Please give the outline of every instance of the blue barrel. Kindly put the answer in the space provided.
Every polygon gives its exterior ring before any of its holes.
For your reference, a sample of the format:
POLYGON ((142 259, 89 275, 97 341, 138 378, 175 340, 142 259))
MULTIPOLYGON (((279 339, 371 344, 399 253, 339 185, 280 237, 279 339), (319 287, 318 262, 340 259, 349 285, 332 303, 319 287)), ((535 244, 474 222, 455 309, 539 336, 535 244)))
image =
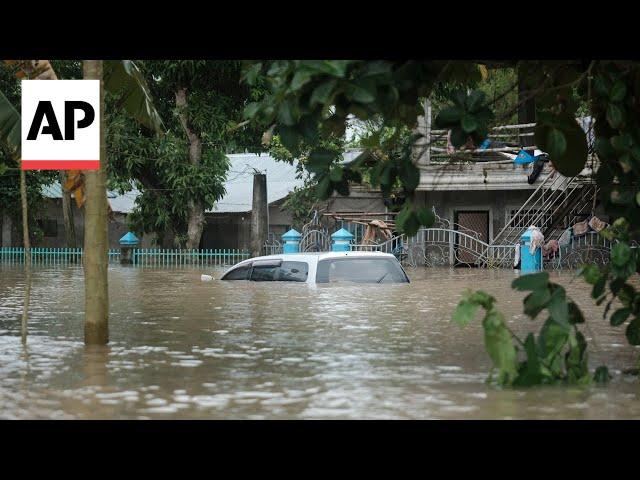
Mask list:
POLYGON ((282 235, 281 239, 285 242, 283 248, 283 253, 299 253, 299 245, 301 238, 301 234, 294 229, 289 230, 289 231, 282 235))
POLYGON ((533 254, 530 253, 531 238, 532 240, 531 230, 527 230, 521 237, 520 248, 521 271, 524 273, 535 272, 542 269, 542 252, 541 245, 537 247, 533 254))

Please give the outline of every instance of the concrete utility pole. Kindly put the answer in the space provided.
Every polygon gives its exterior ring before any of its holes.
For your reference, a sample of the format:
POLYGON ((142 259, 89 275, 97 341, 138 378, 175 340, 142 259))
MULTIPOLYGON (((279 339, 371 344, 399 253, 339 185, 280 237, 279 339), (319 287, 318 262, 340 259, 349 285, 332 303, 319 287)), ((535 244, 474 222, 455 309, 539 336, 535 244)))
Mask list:
POLYGON ((267 239, 268 219, 267 188, 266 181, 266 174, 255 173, 253 184, 253 196, 251 218, 251 253, 252 257, 261 256, 264 243, 267 239))

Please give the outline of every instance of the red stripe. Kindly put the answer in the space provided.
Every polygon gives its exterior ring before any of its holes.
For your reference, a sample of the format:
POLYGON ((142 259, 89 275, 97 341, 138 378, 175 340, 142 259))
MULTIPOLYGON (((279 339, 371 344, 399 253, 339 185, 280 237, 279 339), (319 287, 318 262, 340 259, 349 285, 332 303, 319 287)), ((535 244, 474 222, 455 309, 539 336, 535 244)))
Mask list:
POLYGON ((21 166, 22 170, 97 170, 100 168, 100 164, 99 160, 28 160, 22 159, 21 166))

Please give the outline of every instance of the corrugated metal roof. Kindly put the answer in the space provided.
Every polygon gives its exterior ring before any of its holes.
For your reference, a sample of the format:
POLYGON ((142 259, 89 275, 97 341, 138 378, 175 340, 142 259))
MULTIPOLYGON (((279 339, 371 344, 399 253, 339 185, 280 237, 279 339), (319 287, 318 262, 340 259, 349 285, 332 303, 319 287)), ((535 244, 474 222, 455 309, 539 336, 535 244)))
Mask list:
MULTIPOLYGON (((133 190, 122 195, 120 195, 113 191, 107 191, 107 197, 112 210, 112 211, 120 213, 129 213, 133 210, 135 199, 139 194, 138 189, 133 189, 133 190)), ((43 186, 42 189, 42 193, 45 198, 57 199, 62 198, 62 191, 60 183, 57 181, 52 184, 43 186)))
MULTIPOLYGON (((303 180, 296 178, 297 160, 290 164, 278 161, 266 154, 232 154, 228 156, 230 163, 230 167, 225 184, 226 195, 207 213, 249 212, 252 208, 253 180, 254 169, 267 175, 267 196, 268 204, 283 199, 297 187, 303 185, 303 180)), ((136 188, 121 196, 110 190, 107 195, 111 208, 114 212, 129 213, 134 209, 135 200, 140 193, 136 188)), ((48 198, 62 198, 60 183, 56 182, 42 188, 43 195, 48 198)))
POLYGON ((252 207, 253 185, 253 177, 254 169, 262 173, 266 173, 267 179, 267 200, 269 204, 284 198, 297 187, 303 186, 304 181, 296 178, 297 160, 290 164, 276 160, 267 154, 232 154, 227 156, 230 161, 230 167, 225 184, 226 194, 208 213, 249 212, 252 207))

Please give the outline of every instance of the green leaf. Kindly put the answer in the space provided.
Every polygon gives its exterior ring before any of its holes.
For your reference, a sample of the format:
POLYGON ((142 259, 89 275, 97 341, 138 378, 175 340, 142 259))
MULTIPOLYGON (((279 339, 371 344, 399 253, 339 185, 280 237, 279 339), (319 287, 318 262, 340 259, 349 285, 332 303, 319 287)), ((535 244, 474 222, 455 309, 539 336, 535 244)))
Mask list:
POLYGON ((560 158, 565 153, 567 146, 566 139, 562 131, 554 128, 550 129, 547 138, 547 144, 548 152, 552 158, 560 158))
POLYGON ((256 102, 252 102, 248 104, 247 104, 244 110, 244 118, 250 119, 254 117, 256 115, 260 108, 260 103, 256 102))
POLYGON ((621 267, 625 266, 629 262, 631 258, 631 249, 628 244, 621 242, 615 244, 611 251, 611 259, 614 265, 621 267))
POLYGON ((323 73, 338 77, 345 77, 347 66, 353 61, 345 60, 304 60, 300 61, 300 65, 311 71, 319 73, 323 73))
POLYGON ((567 302, 565 289, 558 285, 553 285, 555 287, 548 305, 548 309, 552 319, 561 326, 568 328, 569 326, 569 308, 567 302))
POLYGON ((463 112, 460 108, 456 107, 447 107, 440 111, 435 120, 435 125, 439 128, 445 128, 454 126, 458 125, 462 117, 463 112))
POLYGON ((599 280, 600 276, 600 272, 599 268, 595 265, 585 265, 580 272, 580 273, 584 278, 587 283, 593 285, 599 280))
POLYGON ((20 159, 21 143, 21 116, 0 90, 0 141, 16 159, 20 159))
POLYGON ((572 325, 583 323, 585 323, 585 318, 578 306, 573 302, 568 302, 569 319, 569 323, 572 325))
POLYGON ((610 92, 609 97, 612 102, 621 102, 626 95, 627 88, 624 82, 618 79, 613 85, 610 92))
POLYGON ((318 197, 322 199, 326 199, 332 194, 333 190, 330 179, 328 175, 324 175, 319 181, 316 187, 317 189, 318 197))
POLYGON ((309 154, 307 165, 307 169, 313 172, 317 172, 324 171, 328 170, 331 163, 332 163, 336 156, 335 152, 327 149, 321 148, 314 148, 309 154))
POLYGON ((482 307, 488 311, 491 310, 495 302, 495 298, 485 292, 481 290, 477 290, 470 295, 469 300, 476 303, 480 304, 482 307))
POLYGON ((466 133, 470 133, 476 130, 478 126, 478 124, 476 120, 473 116, 466 114, 462 117, 462 119, 461 124, 462 128, 466 133))
POLYGON ((290 91, 295 92, 301 88, 310 81, 312 75, 310 71, 298 70, 294 75, 289 86, 290 91))
POLYGON ((640 317, 635 317, 628 325, 625 334, 629 343, 635 346, 640 345, 640 317))
POLYGON ((627 133, 611 137, 610 142, 613 147, 617 152, 621 153, 626 151, 630 149, 633 145, 633 140, 631 136, 627 133))
POLYGON ((523 301, 524 313, 534 319, 546 306, 551 299, 551 294, 548 289, 549 288, 544 287, 534 291, 527 296, 523 301))
POLYGON ((517 356, 515 348, 512 341, 511 335, 506 327, 502 314, 495 310, 491 310, 485 317, 483 322, 485 346, 488 354, 492 361, 494 366, 499 369, 499 383, 504 384, 510 384, 515 379, 517 372, 517 356))
POLYGON ((338 165, 331 169, 330 173, 330 177, 331 181, 336 182, 340 182, 342 179, 343 173, 343 169, 342 167, 338 165))
POLYGON ((624 110, 617 105, 612 103, 607 104, 606 117, 607 121, 612 128, 619 128, 624 122, 624 110))
POLYGON ((453 314, 452 318, 455 323, 462 327, 466 326, 473 320, 480 305, 478 303, 472 302, 467 298, 463 298, 458 304, 453 314))
POLYGON ((546 271, 532 274, 524 275, 517 278, 512 282, 511 287, 517 290, 521 291, 532 290, 536 290, 546 288, 549 282, 549 275, 546 271))
POLYGON ((618 326, 624 323, 627 319, 631 313, 631 308, 621 308, 616 310, 612 316, 611 315, 610 322, 611 326, 618 326))
POLYGON ((376 98, 376 84, 371 80, 365 78, 350 84, 346 88, 345 93, 348 98, 359 103, 372 103, 376 98))
POLYGON ((593 299, 598 299, 604 292, 604 291, 606 284, 607 277, 602 275, 593 287, 591 295, 593 299))
POLYGON ((467 111, 474 113, 481 108, 485 97, 485 93, 481 90, 475 90, 467 97, 466 101, 467 111))
POLYGON ((540 349, 543 357, 550 363, 554 357, 560 354, 569 337, 569 329, 562 326, 550 318, 545 323, 540 331, 539 338, 540 349))
POLYGON ((249 68, 248 68, 243 76, 246 82, 250 85, 254 85, 261 71, 262 67, 262 62, 252 64, 249 68))
POLYGON ((585 133, 575 119, 570 115, 555 115, 549 123, 538 123, 535 128, 535 137, 536 145, 544 151, 551 153, 552 149, 556 149, 550 159, 556 169, 562 174, 569 177, 575 176, 581 172, 587 159, 587 142, 585 133), (551 139, 557 137, 557 135, 550 135, 551 129, 556 129, 562 132, 566 143, 564 150, 556 142, 552 148, 549 143, 551 139), (558 155, 559 150, 564 152, 558 155))
POLYGON ((593 379, 597 384, 607 384, 612 377, 609 372, 607 366, 601 365, 596 368, 593 379))
POLYGON ((529 333, 525 340, 525 350, 527 357, 522 369, 518 376, 516 383, 517 386, 529 386, 543 384, 544 377, 537 352, 535 341, 533 334, 529 333))
POLYGON ((294 154, 297 152, 300 139, 299 134, 295 128, 284 125, 281 125, 278 129, 279 136, 281 141, 283 145, 290 153, 294 154))
POLYGON ((451 142, 454 147, 458 148, 466 144, 468 136, 461 128, 455 127, 451 131, 451 142))
POLYGON ((337 80, 332 79, 322 83, 314 89, 309 102, 311 107, 317 104, 326 104, 331 97, 333 91, 337 84, 337 80))
POLYGON ((154 104, 150 90, 142 73, 134 62, 130 60, 104 60, 103 66, 104 89, 121 97, 118 104, 130 115, 143 125, 159 133, 163 133, 165 129, 161 118, 154 104))
POLYGON ((281 103, 278 113, 278 118, 284 125, 289 126, 295 126, 299 113, 298 107, 294 99, 289 98, 281 103))
POLYGON ((417 213, 420 224, 426 228, 430 228, 434 224, 435 220, 435 215, 432 210, 424 207, 419 208, 417 213))

